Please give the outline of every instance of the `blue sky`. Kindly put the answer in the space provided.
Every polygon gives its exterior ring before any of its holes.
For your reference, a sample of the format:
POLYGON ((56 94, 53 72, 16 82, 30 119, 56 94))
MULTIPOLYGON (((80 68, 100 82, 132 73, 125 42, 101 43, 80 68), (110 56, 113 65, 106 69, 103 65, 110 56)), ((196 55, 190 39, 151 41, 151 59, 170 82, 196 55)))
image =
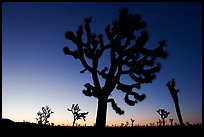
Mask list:
MULTIPOLYGON (((125 115, 121 116, 117 115, 108 104, 107 124, 118 124, 135 119, 135 124, 147 124, 151 122, 155 122, 160 118, 156 111, 158 108, 163 108, 170 112, 169 118, 174 118, 174 122, 178 122, 173 102, 165 84, 174 77, 176 80, 176 88, 180 88, 179 97, 181 110, 184 122, 197 123, 202 123, 202 38, 202 21, 201 12, 202 8, 201 3, 166 3, 149 2, 140 3, 136 2, 132 3, 113 2, 105 3, 88 3, 90 2, 82 3, 64 3, 60 2, 50 3, 19 2, 17 3, 3 2, 2 5, 2 117, 11 119, 14 121, 24 121, 36 122, 37 112, 40 111, 42 106, 48 105, 54 112, 51 116, 50 121, 56 124, 72 125, 72 114, 66 110, 74 103, 78 103, 82 111, 90 111, 86 121, 87 125, 93 125, 96 116, 97 106, 97 100, 83 95, 84 84, 91 81, 91 77, 89 73, 81 74, 79 72, 82 68, 81 63, 70 56, 64 56, 63 49, 64 46, 75 47, 70 41, 65 40, 64 34, 68 31, 76 31, 79 25, 83 24, 84 18, 91 16, 93 22, 91 25, 92 32, 99 34, 104 33, 106 25, 111 23, 118 18, 120 8, 127 7, 130 13, 141 14, 142 18, 148 24, 147 30, 149 33, 149 40, 145 47, 154 48, 158 46, 157 41, 164 39, 168 42, 166 49, 169 54, 168 60, 160 60, 162 63, 161 71, 157 74, 157 79, 151 84, 147 84, 143 85, 139 92, 146 94, 147 98, 142 102, 133 107, 128 106, 124 101, 124 94, 121 92, 113 91, 112 95, 116 100, 118 105, 125 110, 125 115)), ((101 65, 106 63, 107 58, 103 58, 101 65)), ((76 123, 84 124, 85 122, 81 120, 76 123)))

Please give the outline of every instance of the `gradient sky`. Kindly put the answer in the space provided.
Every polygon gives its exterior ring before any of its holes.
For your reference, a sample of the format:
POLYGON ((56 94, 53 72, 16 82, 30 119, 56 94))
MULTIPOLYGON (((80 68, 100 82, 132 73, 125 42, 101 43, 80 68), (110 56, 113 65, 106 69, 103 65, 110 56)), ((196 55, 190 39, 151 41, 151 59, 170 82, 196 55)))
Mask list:
MULTIPOLYGON (((202 38, 202 8, 201 3, 166 3, 147 3, 129 3, 115 2, 105 3, 70 3, 46 3, 20 2, 16 3, 4 2, 2 4, 2 117, 21 122, 23 121, 36 122, 37 112, 41 111, 41 107, 48 105, 54 112, 48 121, 59 124, 71 125, 73 120, 71 113, 66 110, 74 103, 78 103, 82 111, 90 111, 86 119, 86 124, 91 126, 95 122, 97 107, 97 99, 87 97, 82 94, 83 86, 86 82, 91 82, 91 77, 89 73, 81 74, 79 72, 82 68, 80 62, 72 57, 63 55, 63 46, 72 46, 73 44, 65 39, 64 35, 66 31, 76 31, 79 25, 83 23, 85 17, 92 16, 93 23, 91 24, 92 32, 100 33, 104 33, 104 28, 113 21, 118 18, 120 7, 127 7, 130 13, 141 14, 142 18, 148 25, 147 29, 150 38, 145 47, 154 48, 158 46, 158 41, 164 39, 168 42, 166 49, 169 54, 168 60, 161 60, 162 64, 161 70, 157 75, 157 79, 151 84, 144 84, 139 92, 146 94, 147 98, 133 107, 127 105, 124 101, 124 94, 121 92, 113 91, 112 95, 115 99, 118 105, 125 111, 125 115, 120 116, 114 112, 108 103, 107 122, 108 125, 124 123, 132 118, 135 119, 135 124, 149 124, 151 121, 155 123, 160 117, 155 110, 163 108, 170 112, 169 118, 174 118, 174 121, 178 123, 173 101, 165 84, 174 77, 176 81, 176 88, 180 89, 179 96, 180 106, 184 122, 197 123, 202 123, 202 38)), ((80 124, 85 124, 84 120, 80 120, 76 122, 80 124)), ((102 64, 106 62, 106 58, 104 58, 102 64)))

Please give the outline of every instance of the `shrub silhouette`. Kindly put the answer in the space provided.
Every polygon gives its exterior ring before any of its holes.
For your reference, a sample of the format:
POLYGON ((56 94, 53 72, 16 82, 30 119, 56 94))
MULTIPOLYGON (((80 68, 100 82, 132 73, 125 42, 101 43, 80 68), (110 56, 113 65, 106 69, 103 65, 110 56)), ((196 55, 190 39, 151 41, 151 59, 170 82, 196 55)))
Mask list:
POLYGON ((160 118, 158 122, 157 120, 157 126, 161 126, 162 124, 162 120, 160 118))
POLYGON ((185 125, 183 121, 179 105, 178 95, 177 95, 179 91, 179 89, 175 89, 175 79, 173 79, 167 83, 167 86, 171 95, 172 98, 176 109, 176 111, 180 125, 182 126, 185 125))
POLYGON ((171 112, 168 112, 164 109, 158 109, 157 111, 160 116, 162 119, 163 126, 165 126, 165 120, 168 116, 170 113, 171 112))
POLYGON ((154 126, 154 122, 153 122, 149 124, 151 125, 149 126, 154 126))
POLYGON ((69 111, 71 111, 74 117, 73 121, 73 125, 72 125, 73 127, 76 121, 77 120, 81 119, 82 117, 85 122, 86 120, 85 121, 86 115, 90 112, 86 112, 80 113, 80 111, 81 111, 77 103, 76 105, 74 104, 73 103, 71 109, 66 109, 69 111))
POLYGON ((115 88, 121 91, 125 94, 124 100, 128 105, 133 106, 137 103, 145 99, 145 94, 140 94, 132 89, 140 89, 142 84, 151 83, 156 77, 156 73, 160 71, 161 65, 157 60, 157 58, 167 58, 167 52, 164 51, 164 47, 166 46, 166 41, 164 40, 159 41, 157 48, 153 49, 148 49, 144 47, 145 43, 147 42, 149 37, 146 28, 147 24, 141 20, 141 16, 137 14, 136 15, 128 13, 128 9, 123 7, 120 11, 119 18, 110 25, 110 24, 105 27, 105 33, 108 39, 107 45, 104 42, 102 34, 97 35, 91 32, 90 24, 92 21, 92 17, 85 18, 85 25, 80 25, 76 33, 69 31, 65 33, 65 38, 72 41, 77 48, 72 50, 69 48, 64 46, 63 50, 65 55, 70 55, 79 60, 84 68, 79 72, 84 74, 87 70, 92 76, 93 84, 87 83, 83 85, 87 88, 83 90, 83 94, 90 97, 92 96, 98 99, 98 105, 96 121, 96 127, 105 127, 106 123, 107 103, 111 103, 112 108, 114 109, 117 114, 122 115, 124 114, 124 110, 119 107, 113 98, 109 98, 112 92, 115 88), (110 66, 99 69, 100 59, 105 52, 109 52, 110 60, 110 66), (121 77, 129 76, 133 82, 128 84, 121 81, 121 77), (82 38, 84 31, 85 27, 86 38, 87 36, 85 43, 82 38), (104 81, 104 85, 101 85, 99 78, 103 78, 105 82, 104 81), (131 95, 134 99, 130 98, 131 95), (136 32, 138 33, 136 36, 136 32))
POLYGON ((35 119, 38 121, 38 124, 45 124, 45 125, 49 124, 48 118, 50 118, 50 114, 54 113, 55 112, 51 111, 51 108, 50 110, 48 106, 44 107, 42 107, 42 112, 40 112, 40 111, 36 114, 40 117, 35 119))
POLYGON ((127 120, 125 126, 128 127, 129 126, 129 122, 127 120))

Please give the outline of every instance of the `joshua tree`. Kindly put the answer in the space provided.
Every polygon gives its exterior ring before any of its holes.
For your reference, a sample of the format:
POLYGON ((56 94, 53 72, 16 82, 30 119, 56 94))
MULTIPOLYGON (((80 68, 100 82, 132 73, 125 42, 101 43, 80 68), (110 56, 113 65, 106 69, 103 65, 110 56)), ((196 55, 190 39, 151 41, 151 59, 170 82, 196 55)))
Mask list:
POLYGON ((71 109, 67 109, 67 110, 72 112, 74 118, 73 122, 73 126, 72 124, 73 127, 76 121, 77 120, 81 119, 82 117, 85 122, 86 120, 85 121, 86 115, 90 112, 86 112, 80 113, 80 111, 81 111, 77 103, 76 105, 74 104, 73 103, 71 109))
POLYGON ((132 125, 131 123, 132 127, 133 127, 133 125, 134 121, 136 120, 132 119, 131 120, 132 125))
POLYGON ((172 127, 173 125, 173 119, 169 119, 169 120, 171 124, 172 127))
POLYGON ((164 109, 158 109, 157 111, 161 118, 162 118, 163 126, 165 126, 165 120, 168 116, 170 113, 171 112, 168 112, 164 109))
POLYGON ((124 100, 128 105, 133 106, 140 101, 143 101, 145 98, 145 94, 140 94, 132 89, 140 89, 141 85, 147 83, 151 83, 156 77, 156 73, 160 71, 161 65, 157 60, 159 58, 166 58, 168 53, 163 50, 166 45, 165 39, 158 42, 158 47, 154 49, 148 49, 144 47, 149 38, 148 33, 146 30, 146 23, 142 21, 140 15, 129 14, 127 8, 122 8, 119 15, 119 19, 113 22, 112 25, 107 25, 105 29, 105 33, 107 37, 106 45, 103 38, 103 34, 96 35, 96 34, 91 32, 90 24, 92 21, 91 17, 85 19, 85 25, 80 25, 76 33, 69 31, 65 33, 65 38, 72 41, 76 47, 75 49, 71 49, 67 47, 63 48, 65 55, 70 55, 79 60, 84 68, 79 72, 81 73, 90 72, 91 76, 92 76, 93 84, 87 83, 83 85, 87 88, 83 90, 83 94, 90 97, 92 96, 98 98, 98 105, 96 121, 96 127, 105 127, 106 123, 107 103, 111 103, 112 107, 117 114, 123 115, 124 111, 117 105, 114 99, 109 97, 114 89, 122 91, 125 95, 124 100), (101 57, 107 52, 109 52, 108 56, 107 61, 110 66, 101 66, 101 57), (125 83, 121 80, 128 75, 132 79, 133 83, 125 83), (83 37, 84 27, 85 29, 86 40, 83 37), (104 85, 101 85, 100 81, 102 78, 104 81, 104 85), (131 95, 133 98, 129 99, 131 95))
POLYGON ((177 95, 179 91, 179 89, 175 89, 175 79, 173 79, 167 83, 167 86, 171 95, 172 98, 176 109, 176 111, 180 125, 182 126, 185 125, 183 121, 179 105, 178 95, 177 95))
POLYGON ((49 124, 48 118, 50 118, 50 114, 55 113, 51 111, 51 108, 50 110, 48 106, 45 107, 42 107, 42 112, 40 112, 40 111, 36 114, 40 117, 35 119, 38 121, 38 124, 46 124, 44 125, 49 124))

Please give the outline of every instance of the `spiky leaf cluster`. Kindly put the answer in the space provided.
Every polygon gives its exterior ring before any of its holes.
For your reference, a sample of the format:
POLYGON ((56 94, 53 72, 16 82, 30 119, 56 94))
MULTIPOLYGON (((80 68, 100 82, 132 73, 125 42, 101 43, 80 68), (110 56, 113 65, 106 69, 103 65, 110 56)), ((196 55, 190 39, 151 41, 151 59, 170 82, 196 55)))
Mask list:
POLYGON ((163 119, 167 118, 170 113, 171 112, 169 112, 164 109, 158 109, 157 111, 161 118, 163 119))

